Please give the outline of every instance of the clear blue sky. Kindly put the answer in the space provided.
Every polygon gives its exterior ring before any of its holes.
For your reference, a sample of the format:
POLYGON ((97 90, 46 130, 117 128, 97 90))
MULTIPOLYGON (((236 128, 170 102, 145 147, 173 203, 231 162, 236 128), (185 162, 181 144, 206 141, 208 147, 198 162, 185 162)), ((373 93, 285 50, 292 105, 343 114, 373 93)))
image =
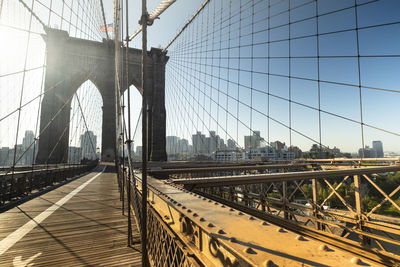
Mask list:
MULTIPOLYGON (((252 9, 246 8, 246 1, 232 2, 231 12, 239 9, 239 3, 243 4, 240 23, 239 15, 225 23, 222 30, 218 30, 220 17, 228 17, 229 1, 212 1, 204 11, 176 44, 178 50, 188 46, 185 42, 198 43, 197 47, 186 49, 190 52, 174 52, 174 46, 170 48, 171 58, 167 75, 173 72, 178 81, 167 80, 167 88, 172 85, 173 95, 182 94, 188 98, 170 103, 169 107, 176 110, 175 114, 183 113, 187 127, 180 127, 181 121, 170 120, 170 125, 175 128, 170 134, 185 132, 185 138, 198 129, 203 131, 214 130, 223 138, 233 137, 243 147, 243 136, 250 133, 249 128, 261 131, 261 136, 267 139, 268 89, 271 94, 269 104, 270 127, 269 131, 270 141, 280 140, 290 144, 289 129, 274 121, 278 121, 302 134, 292 131, 292 143, 307 151, 314 142, 301 135, 305 135, 314 140, 319 140, 318 88, 317 42, 316 31, 316 2, 302 1, 291 1, 291 7, 306 5, 286 13, 290 1, 282 1, 271 8, 271 20, 267 20, 266 2, 259 1, 254 8, 255 16, 248 16, 252 9), (222 50, 218 47, 219 36, 227 32, 226 28, 231 29, 230 35, 231 41, 224 40, 221 45, 232 49, 222 50), (281 26, 288 23, 290 15, 290 38, 310 36, 289 41, 289 26, 281 26), (272 28, 268 44, 268 22, 272 28), (257 21, 251 28, 242 26, 257 21), (239 34, 241 49, 237 48, 239 34), (259 45, 245 47, 252 42, 259 45), (248 59, 252 54, 259 59, 248 59), (268 45, 270 58, 268 70, 268 45), (218 75, 222 80, 211 78, 218 75), (226 70, 217 70, 220 65, 226 70), (299 77, 290 79, 282 76, 299 77), (267 72, 274 74, 268 77, 267 72), (288 56, 294 57, 289 61, 288 56), (230 61, 225 60, 229 55, 230 61)), ((359 1, 358 14, 360 66, 358 67, 355 10, 352 1, 334 1, 320 0, 318 4, 319 49, 320 101, 321 115, 321 139, 323 145, 339 147, 342 151, 355 152, 361 147, 361 125, 349 120, 361 122, 359 83, 361 87, 362 114, 364 123, 400 134, 400 125, 398 104, 400 100, 400 78, 396 73, 400 66, 400 28, 399 19, 400 1, 386 0, 375 2, 359 1), (369 87, 397 90, 397 92, 378 91, 369 87), (381 24, 392 24, 379 27, 367 27, 381 24)), ((364 131, 365 145, 371 146, 372 140, 382 140, 386 151, 400 151, 399 137, 365 126, 364 131)))

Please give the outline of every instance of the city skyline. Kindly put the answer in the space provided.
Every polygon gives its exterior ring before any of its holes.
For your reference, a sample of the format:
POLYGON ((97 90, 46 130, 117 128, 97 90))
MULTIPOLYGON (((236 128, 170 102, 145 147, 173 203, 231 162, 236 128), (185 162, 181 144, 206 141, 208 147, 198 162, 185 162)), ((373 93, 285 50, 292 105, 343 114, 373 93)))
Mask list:
MULTIPOLYGON (((8 147, 0 146, 0 166, 13 166, 15 160, 15 165, 20 166, 28 166, 34 164, 35 159, 37 155, 38 149, 38 144, 34 136, 34 132, 30 130, 26 130, 23 139, 22 143, 17 145, 13 147, 8 147)), ((66 159, 68 163, 79 163, 83 159, 96 160, 99 156, 97 149, 97 136, 91 131, 87 131, 79 137, 80 143, 79 147, 71 146, 68 147, 68 158, 66 159), (96 151, 93 153, 93 146, 96 151)))
MULTIPOLYGON (((230 148, 240 149, 245 150, 249 148, 256 148, 270 146, 270 147, 281 146, 285 146, 286 148, 290 148, 286 143, 279 140, 272 141, 268 144, 258 133, 259 131, 254 130, 252 136, 243 136, 243 139, 246 140, 246 138, 251 139, 251 137, 256 138, 252 140, 260 139, 253 142, 258 145, 244 147, 236 146, 236 142, 232 139, 228 139, 227 142, 213 131, 210 132, 208 137, 200 131, 193 134, 191 139, 187 139, 177 136, 166 136, 167 153, 172 150, 178 146, 179 148, 179 141, 185 140, 182 143, 188 143, 184 146, 192 146, 192 152, 195 151, 195 146, 197 145, 200 147, 196 151, 205 151, 205 149, 200 148, 201 145, 209 146, 209 140, 213 135, 216 140, 221 140, 220 144, 222 144, 221 147, 225 148, 229 147, 228 144, 230 140, 232 142, 230 148), (196 145, 193 145, 193 140, 196 136, 196 145)), ((383 142, 379 140, 375 140, 371 142, 373 149, 379 150, 382 152, 375 152, 380 154, 376 157, 384 157, 383 153, 389 153, 395 151, 389 151, 383 148, 383 142)), ((322 147, 322 150, 329 150, 338 151, 341 153, 347 153, 353 155, 359 154, 360 148, 353 151, 342 151, 337 145, 332 147, 322 147)), ((312 144, 309 148, 301 148, 302 151, 308 151, 314 148, 314 146, 317 146, 319 151, 319 144, 312 144)), ((298 147, 295 143, 291 147, 298 147)), ((368 144, 366 144, 366 149, 370 148, 368 144)))

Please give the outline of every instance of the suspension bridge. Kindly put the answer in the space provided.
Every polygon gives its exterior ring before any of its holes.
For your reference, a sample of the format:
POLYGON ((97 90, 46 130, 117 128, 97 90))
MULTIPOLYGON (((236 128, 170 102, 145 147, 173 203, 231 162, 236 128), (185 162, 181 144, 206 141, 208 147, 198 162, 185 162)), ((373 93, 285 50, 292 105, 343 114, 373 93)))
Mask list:
POLYGON ((400 30, 399 2, 394 0, 236 0, 177 1, 173 0, 133 1, 113 0, 0 0, 0 213, 0 266, 370 266, 400 266, 400 135, 399 104, 400 30))

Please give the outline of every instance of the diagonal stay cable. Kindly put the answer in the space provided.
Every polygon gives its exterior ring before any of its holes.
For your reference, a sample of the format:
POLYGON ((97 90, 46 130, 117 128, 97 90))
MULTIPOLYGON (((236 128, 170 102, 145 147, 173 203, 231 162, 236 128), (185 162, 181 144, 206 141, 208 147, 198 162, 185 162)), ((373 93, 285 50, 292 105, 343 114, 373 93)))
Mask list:
MULTIPOLYGON (((358 121, 341 115, 337 114, 321 109, 316 108, 303 103, 298 102, 293 100, 270 93, 259 90, 255 88, 252 88, 248 86, 243 84, 239 84, 242 88, 243 87, 264 94, 283 100, 289 102, 314 110, 319 111, 322 113, 343 119, 354 123, 361 124, 367 127, 372 128, 396 136, 400 136, 400 134, 389 130, 378 127, 367 123, 358 121)), ((233 82, 223 78, 214 76, 208 73, 190 67, 186 67, 190 70, 199 72, 205 75, 210 76, 214 78, 218 78, 229 83, 236 84, 238 83, 233 82)), ((226 96, 235 100, 232 96, 221 91, 221 93, 226 95, 226 96)), ((187 75, 194 77, 194 76, 185 71, 187 75)), ((282 75, 271 74, 269 75, 284 76, 282 75)), ((320 80, 321 84, 322 83, 327 81, 320 80)), ((201 83, 207 84, 203 81, 200 80, 201 83)), ((373 88, 364 87, 363 88, 371 89, 373 88)), ((396 91, 394 92, 400 93, 400 91, 396 91)), ((287 76, 291 78, 296 78, 294 77, 287 76)), ((241 104, 246 105, 245 102, 241 104)), ((260 111, 256 110, 257 112, 261 113, 260 111)), ((257 73, 255 70, 253 73, 257 73)), ((240 70, 243 71, 248 71, 244 70, 240 70)), ((234 68, 230 68, 231 70, 234 68)), ((305 80, 307 79, 301 78, 305 80)), ((197 63, 192 63, 195 64, 197 63)))
MULTIPOLYGON (((87 131, 88 132, 89 132, 89 128, 88 128, 85 116, 81 106, 81 104, 79 99, 78 94, 75 93, 79 108, 80 109, 84 124, 87 131)), ((90 135, 89 134, 89 139, 92 147, 93 153, 96 154, 96 148, 94 147, 92 139, 90 135)))
MULTIPOLYGON (((20 158, 16 159, 12 166, 6 171, 5 175, 9 174, 12 170, 13 172, 16 165, 23 157, 36 141, 36 139, 39 139, 40 137, 47 128, 53 123, 56 118, 71 100, 73 98, 74 94, 72 94, 64 103, 58 110, 50 120, 43 128, 39 133, 39 135, 35 138, 33 142, 31 142, 27 148, 25 150, 19 157, 20 158)), ((83 77, 85 77, 85 80, 89 78, 91 74, 89 74, 83 77)))

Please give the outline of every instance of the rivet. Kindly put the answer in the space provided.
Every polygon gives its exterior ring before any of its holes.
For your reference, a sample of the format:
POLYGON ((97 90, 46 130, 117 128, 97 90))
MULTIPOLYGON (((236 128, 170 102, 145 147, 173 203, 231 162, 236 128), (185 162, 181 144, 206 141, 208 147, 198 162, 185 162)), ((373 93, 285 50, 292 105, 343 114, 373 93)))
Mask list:
POLYGON ((210 227, 214 227, 215 226, 211 223, 210 223, 206 226, 210 227))
POLYGON ((218 205, 218 203, 216 202, 213 204, 218 205))
POLYGON ((361 259, 357 257, 353 257, 350 261, 352 263, 357 265, 361 265, 363 263, 361 259))
POLYGON ((221 208, 225 208, 225 205, 222 205, 221 208))
POLYGON ((200 221, 204 222, 206 220, 204 218, 200 218, 200 221))
POLYGON ((179 202, 177 205, 178 206, 182 206, 179 202))
POLYGON ((184 206, 182 206, 182 209, 186 209, 186 207, 184 206))
POLYGON ((264 222, 261 223, 261 225, 265 226, 270 225, 268 223, 264 221, 264 222))
POLYGON ((189 209, 188 210, 189 213, 193 211, 189 209))
POLYGON ((230 208, 229 211, 234 211, 234 209, 232 208, 230 208))
POLYGON ((245 249, 245 252, 249 254, 257 254, 256 251, 255 251, 251 248, 249 247, 245 249))
POLYGON ((255 220, 255 219, 252 215, 251 217, 250 215, 249 220, 255 220))
POLYGON ((196 213, 193 214, 194 217, 198 217, 198 214, 196 213))
POLYGON ((264 264, 265 267, 274 267, 279 266, 277 265, 271 260, 267 260, 264 264))
POLYGON ((283 233, 286 233, 286 230, 282 228, 280 228, 276 231, 283 233))
POLYGON ((238 242, 236 241, 238 240, 234 237, 231 237, 229 240, 234 243, 238 242))
POLYGON ((221 229, 217 232, 220 234, 226 234, 226 232, 225 232, 221 229))
POLYGON ((243 213, 239 211, 238 214, 239 215, 245 215, 243 213))
POLYGON ((329 249, 327 245, 323 244, 319 246, 319 250, 324 251, 329 251, 329 249))
POLYGON ((297 235, 296 238, 296 240, 303 241, 308 241, 301 235, 297 235))
POLYGON ((152 204, 155 204, 155 201, 151 201, 152 204))
POLYGON ((208 202, 212 202, 210 199, 208 202))
POLYGON ((203 197, 203 200, 207 200, 207 198, 203 197))

